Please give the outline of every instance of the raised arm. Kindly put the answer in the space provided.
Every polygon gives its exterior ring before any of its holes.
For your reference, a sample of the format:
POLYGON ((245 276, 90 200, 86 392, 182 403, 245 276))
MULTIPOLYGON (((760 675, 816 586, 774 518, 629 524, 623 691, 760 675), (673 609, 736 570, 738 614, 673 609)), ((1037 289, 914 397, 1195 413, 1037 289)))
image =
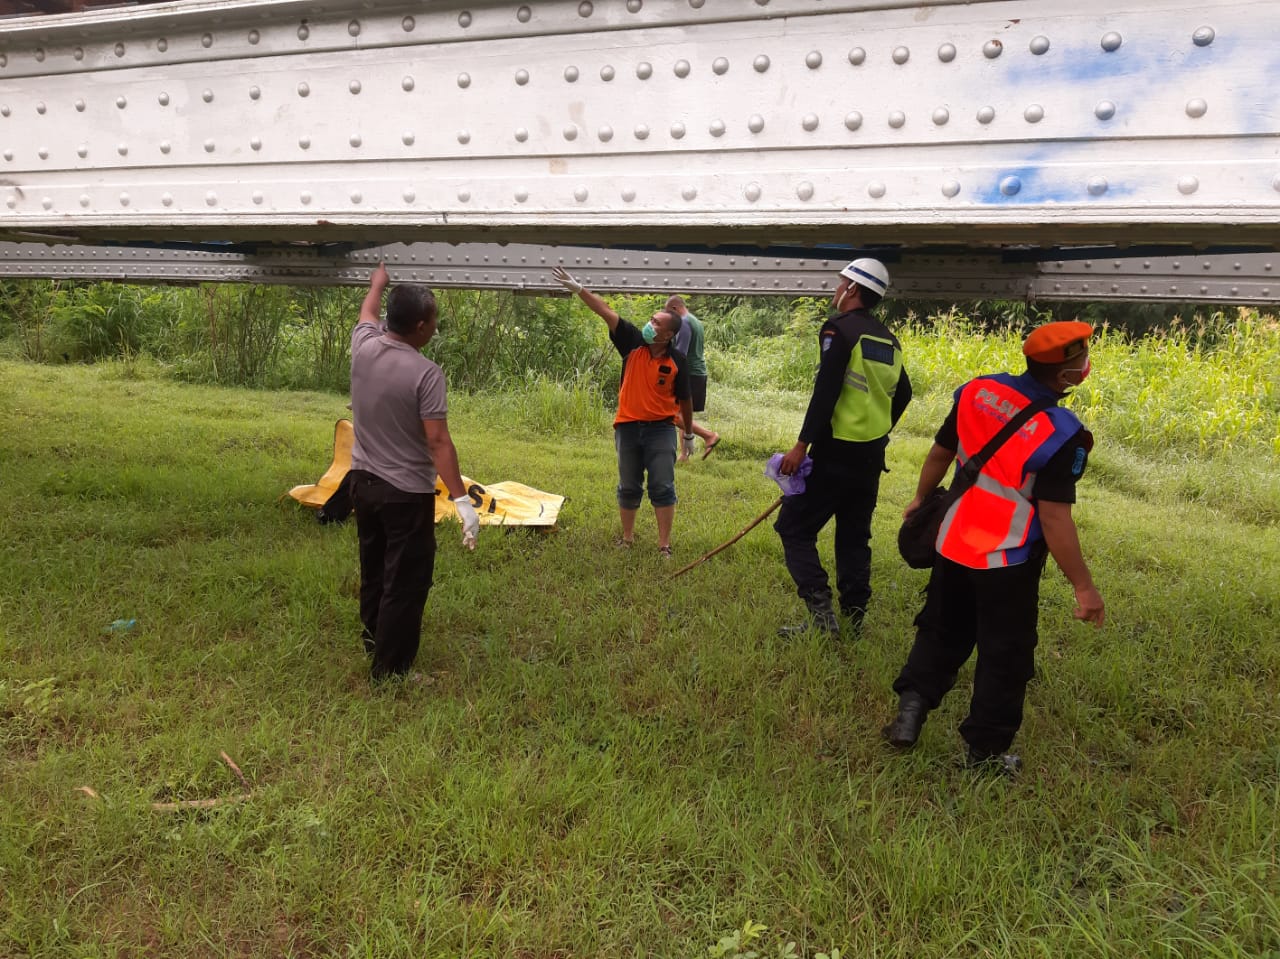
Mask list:
POLYGON ((606 322, 610 333, 614 332, 619 321, 619 315, 608 306, 601 297, 586 288, 570 273, 562 267, 555 267, 552 272, 553 278, 563 287, 573 293, 577 294, 581 301, 606 322))
POLYGON ((379 323, 380 317, 382 296, 389 283, 389 276, 384 264, 380 263, 371 273, 369 289, 361 306, 359 322, 379 323))

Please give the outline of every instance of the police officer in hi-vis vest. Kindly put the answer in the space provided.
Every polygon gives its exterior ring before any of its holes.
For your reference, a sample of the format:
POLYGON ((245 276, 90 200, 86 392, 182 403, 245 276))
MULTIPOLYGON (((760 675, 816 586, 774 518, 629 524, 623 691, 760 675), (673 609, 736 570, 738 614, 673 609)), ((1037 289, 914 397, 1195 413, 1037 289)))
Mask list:
POLYGON ((889 287, 889 273, 881 261, 862 257, 842 268, 832 303, 833 313, 819 331, 820 361, 809 406, 796 444, 784 456, 779 471, 790 476, 801 467, 807 451, 813 462, 804 493, 785 497, 774 527, 782 541, 786 566, 810 615, 805 622, 779 630, 784 637, 814 631, 838 637, 841 626, 834 613, 828 576, 820 561, 816 544, 819 531, 835 516, 836 585, 842 611, 854 636, 859 632, 870 596, 871 526, 889 434, 911 399, 911 383, 904 368, 899 340, 871 314, 889 287))
POLYGON ((927 714, 955 684, 958 670, 977 648, 970 713, 960 725, 969 764, 1013 773, 1021 763, 1007 753, 1022 722, 1025 688, 1033 673, 1033 652, 1037 643, 1038 587, 1047 554, 1051 554, 1075 590, 1075 618, 1102 627, 1105 607, 1082 554, 1071 510, 1093 440, 1075 414, 1055 404, 1090 373, 1089 340, 1094 330, 1084 322, 1053 322, 1035 329, 1023 344, 1027 372, 1017 376, 1005 373, 977 377, 956 391, 954 404, 923 464, 915 496, 903 515, 908 517, 940 483, 954 460, 961 464, 984 447, 1019 410, 1042 398, 1051 403, 1026 421, 988 460, 974 485, 954 503, 942 522, 925 605, 915 621, 917 637, 893 688, 900 698, 897 717, 882 732, 893 747, 908 748, 916 743, 927 714))

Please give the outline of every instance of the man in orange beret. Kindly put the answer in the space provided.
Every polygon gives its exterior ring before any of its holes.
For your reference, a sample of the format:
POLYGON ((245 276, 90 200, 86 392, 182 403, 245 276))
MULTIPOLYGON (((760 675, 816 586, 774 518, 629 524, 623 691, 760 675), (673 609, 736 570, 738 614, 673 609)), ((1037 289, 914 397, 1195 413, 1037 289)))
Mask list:
POLYGON ((1094 438, 1072 412, 1056 404, 1090 374, 1089 343, 1093 330, 1086 322, 1052 322, 1035 329, 1025 340, 1026 371, 1020 375, 1002 373, 977 377, 956 390, 954 404, 923 464, 915 496, 903 514, 909 517, 942 481, 953 461, 962 465, 986 445, 1014 415, 1037 400, 1046 404, 1010 436, 983 466, 975 483, 948 510, 940 528, 925 605, 916 619, 917 634, 909 657, 892 687, 899 696, 898 715, 881 733, 892 746, 904 749, 915 745, 927 715, 953 686, 959 669, 977 649, 971 706, 959 729, 968 746, 967 762, 971 766, 1016 772, 1021 761, 1007 753, 1021 724, 1026 685, 1033 674, 1037 631, 1039 582, 1047 554, 1051 554, 1075 590, 1075 618, 1102 627, 1105 607, 1084 560, 1071 510, 1094 438))

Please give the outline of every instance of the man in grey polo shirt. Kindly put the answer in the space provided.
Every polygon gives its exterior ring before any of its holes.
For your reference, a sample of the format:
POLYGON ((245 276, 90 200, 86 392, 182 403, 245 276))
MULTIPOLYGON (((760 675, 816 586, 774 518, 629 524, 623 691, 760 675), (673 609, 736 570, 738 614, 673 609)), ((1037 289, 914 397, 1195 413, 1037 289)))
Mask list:
POLYGON ((446 385, 442 370, 419 352, 437 330, 437 307, 432 291, 421 285, 399 285, 388 295, 386 331, 379 325, 381 299, 390 277, 381 263, 374 271, 351 339, 351 386, 354 429, 350 482, 358 530, 361 573, 360 608, 365 650, 372 658, 371 679, 408 675, 418 650, 424 608, 432 581, 435 556, 434 500, 437 472, 444 481, 464 527, 463 544, 475 549, 479 519, 464 487, 455 447, 446 424, 446 385))

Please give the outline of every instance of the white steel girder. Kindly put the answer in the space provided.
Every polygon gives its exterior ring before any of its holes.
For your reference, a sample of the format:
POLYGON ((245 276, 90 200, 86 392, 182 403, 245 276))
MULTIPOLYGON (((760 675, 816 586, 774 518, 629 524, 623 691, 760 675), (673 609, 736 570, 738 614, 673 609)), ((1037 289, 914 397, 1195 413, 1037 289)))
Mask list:
MULTIPOLYGON (((0 243, 0 278, 46 277, 151 283, 242 282, 299 285, 365 285, 375 264, 385 262, 394 281, 423 283, 438 288, 492 288, 542 294, 562 293, 549 274, 554 266, 565 266, 591 288, 601 292, 677 292, 681 293, 829 296, 848 257, 696 253, 523 245, 415 243, 345 252, 274 247, 259 252, 0 243)), ((1126 257, 1099 256, 1042 262, 1010 261, 997 255, 944 255, 910 254, 890 263, 893 296, 925 299, 1110 300, 1280 304, 1280 254, 1239 254, 1126 257)))
POLYGON ((1273 248, 1280 238, 1279 5, 1272 0, 1134 0, 1119 10, 1113 0, 933 0, 557 0, 372 3, 353 0, 195 0, 0 22, 0 234, 111 240, 562 242, 598 245, 840 243, 960 249, 1117 243, 1252 244, 1273 248))

